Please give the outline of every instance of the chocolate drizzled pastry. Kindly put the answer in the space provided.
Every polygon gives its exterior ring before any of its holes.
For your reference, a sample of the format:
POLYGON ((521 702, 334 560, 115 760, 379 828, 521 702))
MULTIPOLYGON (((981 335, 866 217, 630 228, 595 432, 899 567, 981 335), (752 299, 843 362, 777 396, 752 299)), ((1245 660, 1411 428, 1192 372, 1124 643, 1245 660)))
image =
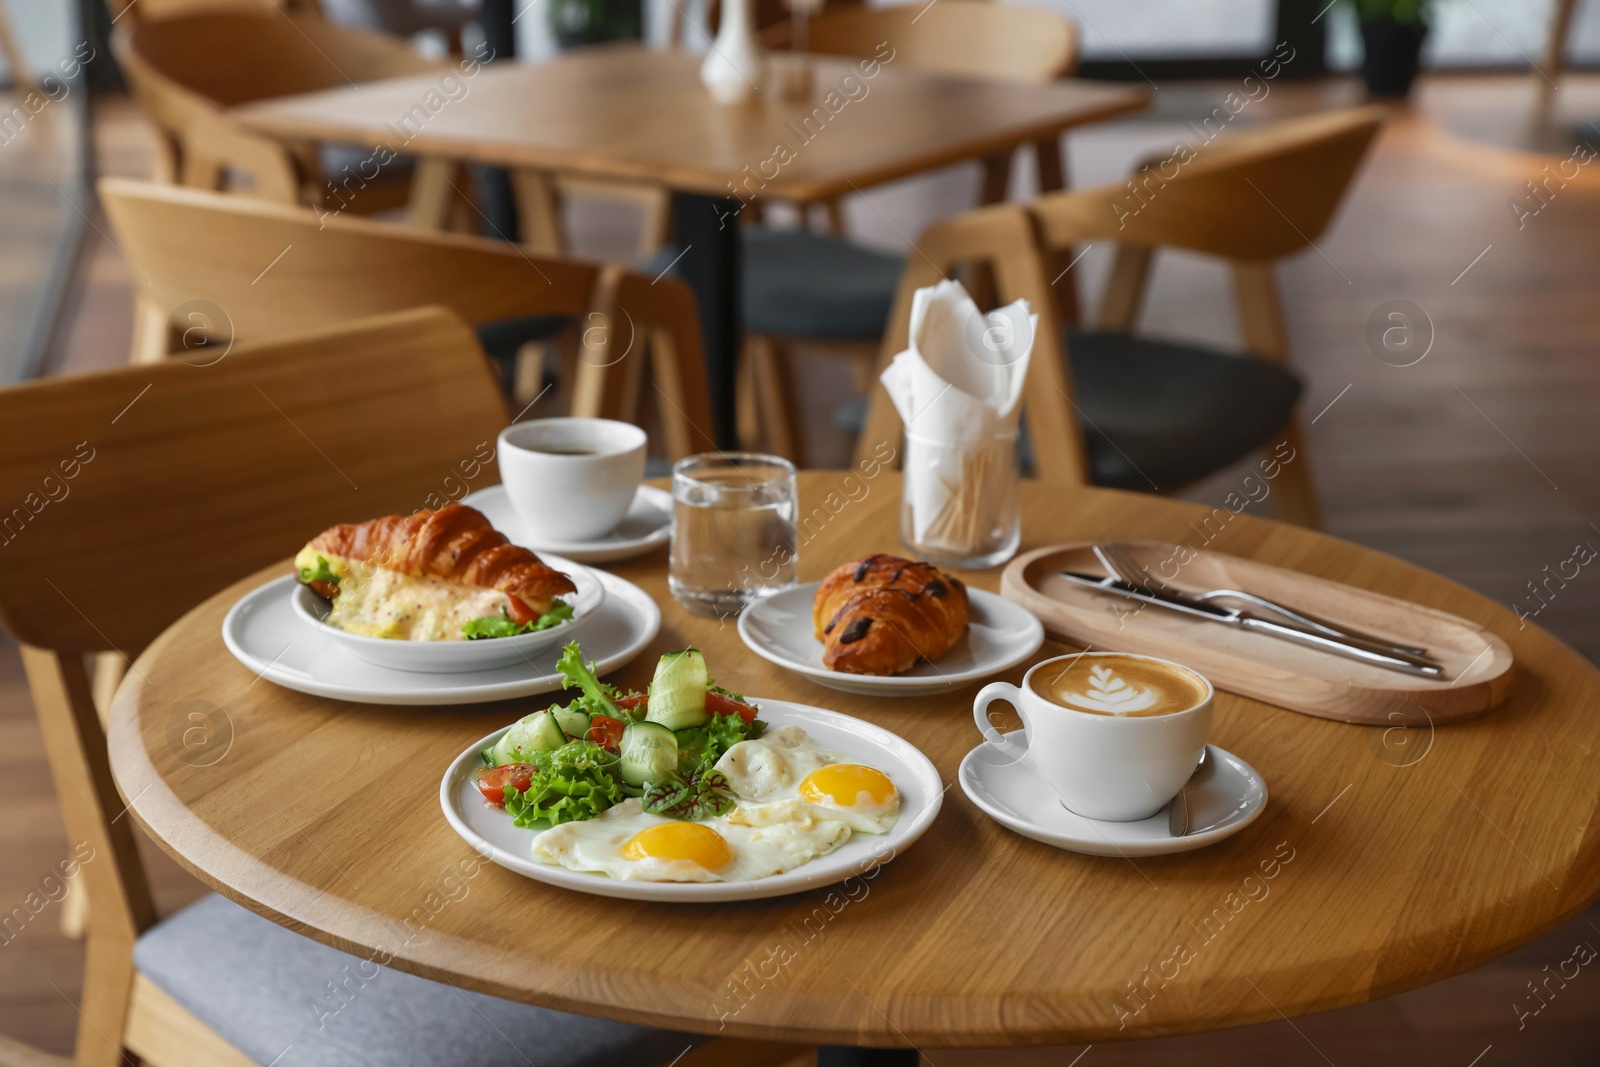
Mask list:
POLYGON ((965 584, 930 564, 877 553, 837 568, 822 581, 814 600, 813 619, 816 637, 825 644, 823 663, 831 670, 855 674, 894 675, 909 669, 920 659, 934 660, 950 649, 965 633, 968 623, 968 598, 965 584))

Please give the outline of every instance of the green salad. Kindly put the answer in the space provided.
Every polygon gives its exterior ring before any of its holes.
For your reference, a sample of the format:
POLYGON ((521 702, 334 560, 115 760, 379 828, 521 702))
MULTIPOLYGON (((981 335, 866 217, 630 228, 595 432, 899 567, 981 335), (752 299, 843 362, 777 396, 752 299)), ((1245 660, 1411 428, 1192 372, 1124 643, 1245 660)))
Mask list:
POLYGON ((638 797, 646 812, 692 822, 726 813, 737 802, 725 777, 713 768, 723 753, 740 741, 760 737, 767 725, 742 695, 714 685, 699 650, 687 649, 662 655, 647 692, 625 692, 598 680, 593 665, 584 662, 578 642, 567 644, 557 665, 565 689, 577 689, 576 699, 520 718, 494 745, 484 750, 477 785, 487 802, 503 806, 518 827, 541 828, 593 818, 628 797, 638 797))

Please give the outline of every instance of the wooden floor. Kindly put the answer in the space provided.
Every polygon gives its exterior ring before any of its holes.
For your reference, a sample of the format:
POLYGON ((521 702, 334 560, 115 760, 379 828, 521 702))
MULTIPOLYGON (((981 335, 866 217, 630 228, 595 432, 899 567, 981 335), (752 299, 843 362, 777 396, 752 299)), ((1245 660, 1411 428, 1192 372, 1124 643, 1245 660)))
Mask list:
MULTIPOLYGON (((1600 548, 1600 233, 1600 172, 1588 165, 1563 185, 1552 183, 1539 214, 1519 216, 1509 205, 1571 152, 1572 141, 1600 111, 1600 77, 1566 82, 1554 122, 1534 123, 1528 78, 1426 79, 1413 111, 1397 113, 1331 232, 1283 272, 1296 363, 1309 382, 1305 407, 1329 531, 1429 567, 1529 613, 1592 660, 1600 659, 1600 570, 1588 569, 1537 601, 1529 590, 1584 543, 1600 548), (1408 368, 1381 363, 1365 341, 1369 316, 1394 298, 1412 301, 1431 319, 1436 336, 1425 359, 1408 368)), ((995 1056, 928 1049, 934 1067, 1001 1063, 1097 1066, 1169 1064, 1572 1065, 1600 1063, 1600 977, 1584 969, 1564 983, 1552 976, 1579 944, 1600 947, 1600 909, 1479 971, 1369 1005, 1225 1033, 995 1056)), ((21 901, 67 848, 14 648, 0 646, 0 909, 21 901)), ((80 947, 59 935, 54 904, 0 951, 0 1030, 60 1051, 70 1044, 81 964, 80 947)), ((1193 136, 1186 122, 1218 105, 1232 84, 1164 86, 1150 115, 1073 134, 1069 146, 1074 185, 1113 180, 1138 158, 1193 136)), ((87 260, 73 317, 52 358, 56 372, 74 373, 125 359, 133 281, 116 250, 97 240, 87 260)), ((1143 327, 1163 334, 1232 343, 1231 306, 1220 269, 1189 257, 1162 260, 1143 327)), ((899 249, 932 215, 960 209, 976 187, 973 173, 955 172, 877 190, 847 207, 856 234, 899 249)), ((840 361, 807 360, 804 396, 812 464, 838 464, 851 446, 834 415, 850 397, 849 371, 840 361)), ((103 171, 138 175, 147 164, 148 137, 127 105, 112 101, 97 124, 103 171)), ((1283 86, 1238 117, 1240 124, 1356 100, 1348 82, 1283 86)), ((175 906, 195 891, 186 877, 162 859, 152 862, 164 907, 175 906)), ((1105 275, 1106 249, 1094 248, 1072 272, 1091 295, 1105 275)), ((575 219, 591 252, 608 251, 614 230, 585 224, 581 204, 575 219)), ((1226 472, 1189 494, 1219 501, 1241 475, 1226 472)), ((10 214, 0 220, 0 262, 13 258, 10 214)))

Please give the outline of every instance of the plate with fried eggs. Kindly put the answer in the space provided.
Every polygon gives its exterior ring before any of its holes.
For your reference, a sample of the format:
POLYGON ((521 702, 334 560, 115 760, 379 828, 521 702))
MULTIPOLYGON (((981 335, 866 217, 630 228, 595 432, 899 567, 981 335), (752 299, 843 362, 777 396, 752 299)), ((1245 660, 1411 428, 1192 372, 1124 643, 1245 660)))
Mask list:
POLYGON ((768 728, 762 736, 734 744, 716 763, 739 802, 724 814, 694 822, 645 813, 638 798, 625 799, 594 818, 543 829, 518 829, 502 809, 486 804, 476 782, 483 751, 495 745, 506 729, 497 730, 470 746, 453 762, 441 781, 440 800, 447 821, 474 849, 497 864, 543 883, 603 896, 665 902, 705 902, 759 899, 803 891, 862 876, 895 857, 923 834, 939 812, 944 787, 934 766, 915 746, 881 727, 841 713, 781 700, 756 700, 768 728))

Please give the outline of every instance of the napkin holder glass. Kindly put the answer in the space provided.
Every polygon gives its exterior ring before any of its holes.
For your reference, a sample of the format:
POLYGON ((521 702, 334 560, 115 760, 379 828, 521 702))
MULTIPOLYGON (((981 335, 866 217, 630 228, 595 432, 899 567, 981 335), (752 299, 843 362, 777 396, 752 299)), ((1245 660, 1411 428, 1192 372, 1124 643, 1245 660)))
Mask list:
POLYGON ((1014 426, 987 438, 960 442, 908 432, 905 439, 901 540, 914 556, 942 566, 971 569, 991 568, 1011 559, 1019 547, 1021 535, 1017 430, 1014 426))

